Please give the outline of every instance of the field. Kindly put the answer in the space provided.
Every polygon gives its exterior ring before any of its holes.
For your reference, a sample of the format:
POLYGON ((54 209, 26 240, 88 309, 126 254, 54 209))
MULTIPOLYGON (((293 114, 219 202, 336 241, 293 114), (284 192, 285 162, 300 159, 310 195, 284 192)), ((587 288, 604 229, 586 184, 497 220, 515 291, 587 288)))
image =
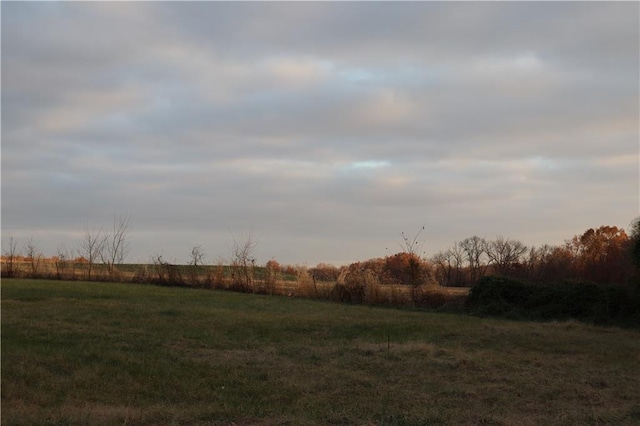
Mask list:
POLYGON ((323 301, 218 291, 125 284, 3 279, 2 284, 2 425, 34 424, 139 425, 165 424, 310 425, 467 425, 563 425, 640 424, 640 331, 597 327, 574 322, 556 323, 529 323, 477 318, 465 315, 335 304, 323 301))

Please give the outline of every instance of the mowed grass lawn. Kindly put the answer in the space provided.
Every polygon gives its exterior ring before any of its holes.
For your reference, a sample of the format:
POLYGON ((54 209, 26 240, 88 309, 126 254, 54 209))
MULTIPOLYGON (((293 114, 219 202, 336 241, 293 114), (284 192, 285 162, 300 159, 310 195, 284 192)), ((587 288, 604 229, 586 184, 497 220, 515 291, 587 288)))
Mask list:
POLYGON ((640 424, 640 331, 596 327, 578 323, 528 323, 476 318, 462 315, 343 305, 303 299, 124 284, 19 280, 2 279, 2 383, 2 424, 108 424, 367 425, 473 424, 492 425, 565 425, 640 424))

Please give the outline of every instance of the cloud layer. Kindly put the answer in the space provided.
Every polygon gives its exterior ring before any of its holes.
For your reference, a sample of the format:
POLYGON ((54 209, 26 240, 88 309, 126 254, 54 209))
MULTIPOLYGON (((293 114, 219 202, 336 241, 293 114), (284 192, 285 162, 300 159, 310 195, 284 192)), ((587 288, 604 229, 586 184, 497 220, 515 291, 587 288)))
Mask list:
POLYGON ((48 255, 60 244, 74 246, 83 227, 110 223, 114 214, 127 212, 131 217, 132 261, 146 261, 154 253, 183 262, 194 245, 201 245, 210 260, 228 255, 231 236, 252 231, 259 239, 258 258, 263 262, 273 257, 286 263, 330 261, 340 263, 384 255, 397 249, 398 231, 412 232, 425 224, 428 255, 470 235, 507 235, 529 244, 558 243, 589 227, 607 224, 625 227, 639 212, 639 5, 635 3, 357 3, 207 3, 58 2, 54 3, 5 3, 2 8, 2 238, 34 239, 48 255))

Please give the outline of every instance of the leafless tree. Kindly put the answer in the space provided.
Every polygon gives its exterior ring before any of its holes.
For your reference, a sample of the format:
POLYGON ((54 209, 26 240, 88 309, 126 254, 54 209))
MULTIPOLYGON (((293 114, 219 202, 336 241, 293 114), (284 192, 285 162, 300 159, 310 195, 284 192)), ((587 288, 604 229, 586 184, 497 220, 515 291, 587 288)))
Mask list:
POLYGON ((463 276, 463 269, 464 261, 465 257, 463 248, 459 242, 455 242, 453 246, 447 250, 448 255, 451 259, 451 263, 454 269, 453 282, 457 285, 461 285, 464 279, 463 276))
POLYGON ((456 241, 452 247, 444 251, 438 253, 432 257, 432 262, 435 264, 439 274, 441 283, 446 286, 457 286, 463 283, 463 268, 465 260, 465 254, 460 243, 456 241))
POLYGON ((425 230, 424 224, 416 233, 416 234, 411 238, 403 232, 399 232, 403 240, 399 244, 402 250, 407 253, 414 256, 421 258, 423 253, 424 243, 420 238, 420 234, 425 230))
POLYGON ((58 279, 62 279, 66 276, 68 267, 71 260, 71 256, 67 250, 64 246, 59 246, 57 250, 55 259, 54 263, 56 270, 56 276, 58 279))
POLYGON ((4 259, 2 271, 2 276, 9 278, 17 276, 17 257, 20 256, 20 252, 18 250, 17 241, 12 237, 10 237, 7 248, 3 248, 3 253, 4 259))
POLYGON ((41 262, 42 262, 42 254, 38 251, 37 246, 33 239, 34 238, 30 238, 24 247, 26 260, 29 262, 30 272, 30 276, 35 278, 38 275, 41 262))
POLYGON ((189 264, 198 267, 196 266, 201 266, 204 262, 204 254, 202 250, 201 246, 197 245, 199 246, 194 246, 191 251, 190 260, 189 264))
POLYGON ((87 225, 84 230, 79 245, 78 254, 86 260, 87 264, 87 279, 91 281, 93 268, 96 262, 100 257, 102 255, 106 240, 105 235, 104 237, 102 227, 96 229, 96 227, 90 230, 87 225))
POLYGON ((245 291, 252 289, 255 263, 254 252, 258 244, 251 234, 247 235, 249 236, 233 237, 232 254, 232 262, 239 276, 236 277, 236 281, 243 287, 245 291))
POLYGON ((111 232, 105 235, 103 245, 99 252, 102 262, 107 268, 110 277, 114 276, 116 272, 115 266, 120 264, 124 261, 129 250, 129 244, 128 233, 130 222, 130 216, 124 215, 114 216, 112 228, 111 232))
POLYGON ((548 274, 549 264, 553 262, 554 247, 547 244, 545 244, 537 248, 531 247, 527 261, 528 279, 535 282, 541 282, 546 279, 548 274))
POLYGON ((187 273, 189 281, 192 286, 197 286, 201 284, 202 266, 204 262, 204 254, 200 245, 193 247, 191 251, 189 264, 192 268, 188 268, 187 273))
POLYGON ((495 266, 497 272, 501 275, 507 275, 514 265, 518 263, 522 260, 522 256, 526 253, 527 247, 519 241, 498 236, 495 240, 491 241, 486 244, 486 254, 489 259, 495 266))
POLYGON ((421 275, 422 259, 424 243, 420 238, 420 234, 425 230, 425 226, 423 225, 412 238, 411 238, 403 232, 400 232, 403 241, 399 244, 403 251, 409 254, 409 278, 411 286, 417 286, 422 284, 421 275))
POLYGON ((469 266, 470 278, 471 283, 475 283, 483 276, 487 266, 485 260, 487 243, 485 239, 477 236, 466 238, 466 239, 459 243, 464 253, 469 266))

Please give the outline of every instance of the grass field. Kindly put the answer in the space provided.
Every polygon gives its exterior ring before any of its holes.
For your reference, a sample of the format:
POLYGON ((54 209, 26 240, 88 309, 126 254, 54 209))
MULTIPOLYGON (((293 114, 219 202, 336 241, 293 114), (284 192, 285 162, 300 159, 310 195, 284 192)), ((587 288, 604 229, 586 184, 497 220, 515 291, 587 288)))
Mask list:
POLYGON ((596 327, 577 323, 528 323, 476 318, 462 315, 344 305, 303 299, 127 284, 18 280, 2 280, 2 425, 30 424, 145 425, 159 424, 316 425, 428 425, 432 424, 525 425, 563 425, 640 424, 640 331, 596 327))

